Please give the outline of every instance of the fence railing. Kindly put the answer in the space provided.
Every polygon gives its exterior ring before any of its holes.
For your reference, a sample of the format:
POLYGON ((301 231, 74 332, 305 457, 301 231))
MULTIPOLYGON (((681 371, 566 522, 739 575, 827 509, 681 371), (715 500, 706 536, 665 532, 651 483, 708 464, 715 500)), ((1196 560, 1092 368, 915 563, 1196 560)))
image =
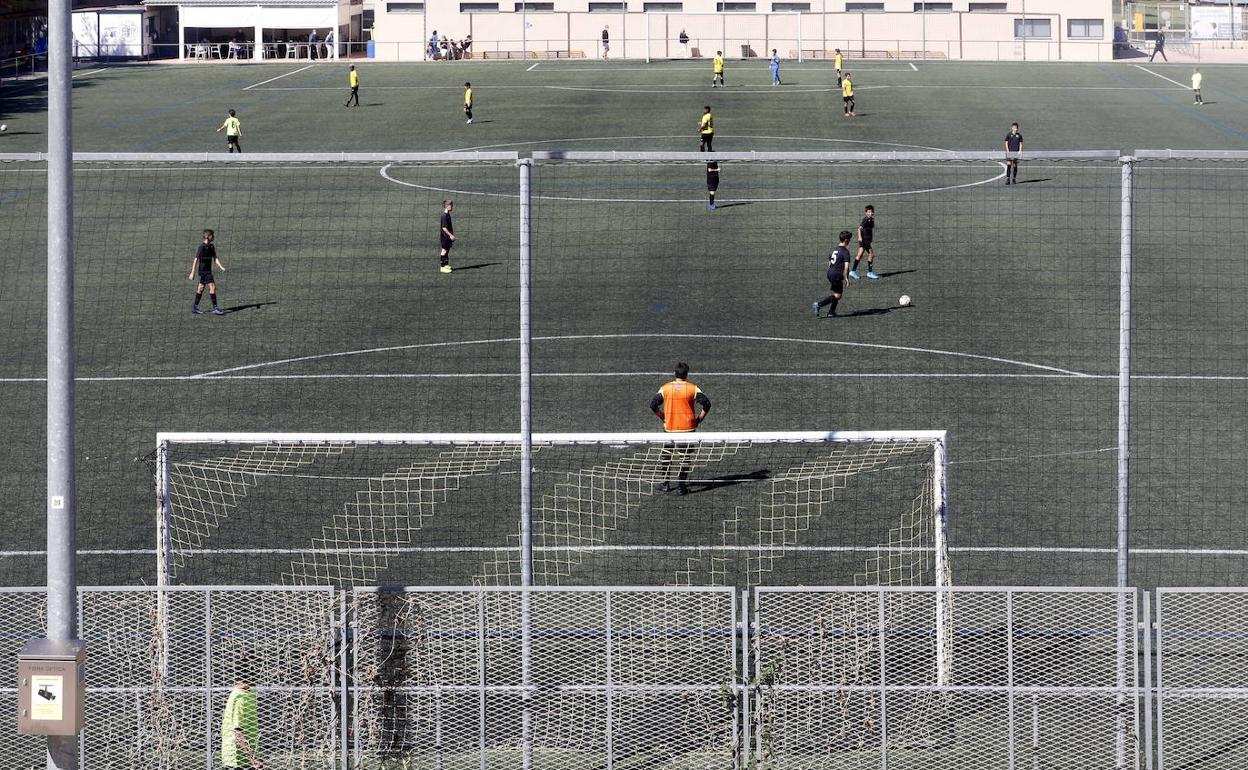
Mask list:
MULTIPOLYGON (((1242 725, 1248 697, 1242 662, 1248 650, 1248 590, 1159 588, 1154 597, 1126 589, 1006 588, 908 589, 852 588, 702 589, 615 587, 593 589, 373 588, 340 593, 328 588, 196 587, 192 588, 82 588, 80 594, 82 633, 88 644, 88 692, 80 762, 84 770, 123 767, 211 767, 218 760, 221 708, 238 679, 251 679, 257 691, 260 747, 268 768, 489 767, 527 762, 573 768, 618 767, 636 762, 743 768, 748 766, 1003 767, 1232 767, 1222 759, 1242 753, 1242 725), (947 629, 938 628, 934 603, 943 592, 955 610, 947 629), (935 639, 947 631, 952 646, 943 660, 935 639)), ((25 640, 42 633, 43 589, 0 590, 0 641, 11 662, 25 640)), ((0 730, 0 752, 10 768, 41 764, 42 740, 15 734, 11 719, 0 730)), ((0 704, 16 709, 16 689, 0 687, 0 704)))

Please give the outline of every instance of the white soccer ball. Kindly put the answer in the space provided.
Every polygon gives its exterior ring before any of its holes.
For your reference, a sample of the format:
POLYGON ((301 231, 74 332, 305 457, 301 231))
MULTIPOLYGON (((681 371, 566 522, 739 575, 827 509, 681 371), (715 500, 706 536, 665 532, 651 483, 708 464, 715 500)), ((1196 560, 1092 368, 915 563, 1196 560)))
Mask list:
POLYGON ((912 301, 911 297, 908 295, 902 295, 899 299, 899 305, 904 307, 910 305, 912 301))
POLYGON ((0 132, 4 132, 7 131, 7 124, 0 124, 0 132))

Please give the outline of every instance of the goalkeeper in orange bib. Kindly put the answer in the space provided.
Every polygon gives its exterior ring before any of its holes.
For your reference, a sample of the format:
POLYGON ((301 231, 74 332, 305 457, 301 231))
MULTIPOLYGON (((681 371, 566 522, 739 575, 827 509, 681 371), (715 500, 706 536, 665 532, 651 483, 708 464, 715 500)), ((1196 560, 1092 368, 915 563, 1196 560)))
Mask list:
MULTIPOLYGON (((686 362, 678 362, 675 367, 675 379, 664 384, 651 400, 650 408, 663 423, 665 432, 694 432, 709 413, 711 406, 709 398, 694 384, 687 380, 689 368, 686 362)), ((665 480, 661 486, 662 491, 670 489, 671 468, 674 457, 679 456, 678 483, 679 494, 684 495, 688 493, 687 483, 690 467, 688 456, 693 447, 688 444, 677 444, 673 442, 665 446, 663 452, 664 461, 662 475, 665 480)))

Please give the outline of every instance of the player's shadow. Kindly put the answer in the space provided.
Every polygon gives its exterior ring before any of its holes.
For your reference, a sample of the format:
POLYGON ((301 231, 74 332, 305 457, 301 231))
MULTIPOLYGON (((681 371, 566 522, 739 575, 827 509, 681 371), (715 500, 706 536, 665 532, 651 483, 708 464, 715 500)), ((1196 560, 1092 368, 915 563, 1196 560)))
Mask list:
POLYGON ((41 132, 23 131, 7 131, 0 135, 1 136, 12 136, 31 135, 35 135, 41 132))
POLYGON ((261 302, 238 305, 227 307, 222 309, 222 314, 230 314, 251 309, 259 309, 267 305, 273 305, 277 304, 277 301, 267 301, 265 302, 261 302))
POLYGON ((893 305, 895 306, 872 308, 838 314, 840 318, 847 318, 863 316, 874 316, 886 314, 896 311, 903 310, 908 310, 914 307, 914 305, 905 306, 893 305))
POLYGON ((487 119, 479 120, 474 119, 473 122, 474 125, 481 124, 486 124, 491 123, 496 121, 487 119))
POLYGON ((716 203, 716 209, 720 209, 739 206, 745 206, 752 205, 754 201, 741 201, 737 202, 716 203))
POLYGON ((1051 181, 1051 178, 1031 178, 1018 181, 1014 183, 1019 185, 1024 184, 1041 183, 1051 181))
POLYGON ((904 274, 916 272, 919 270, 915 269, 907 269, 905 270, 899 270, 884 272, 878 274, 881 279, 904 274))
POLYGON ((772 477, 769 469, 759 469, 749 473, 729 474, 708 479, 696 484, 689 484, 689 493, 694 494, 711 491, 740 484, 763 481, 772 477))
POLYGON ((469 270, 479 269, 503 264, 499 262, 488 262, 486 263, 479 263, 454 267, 454 272, 459 272, 469 270))

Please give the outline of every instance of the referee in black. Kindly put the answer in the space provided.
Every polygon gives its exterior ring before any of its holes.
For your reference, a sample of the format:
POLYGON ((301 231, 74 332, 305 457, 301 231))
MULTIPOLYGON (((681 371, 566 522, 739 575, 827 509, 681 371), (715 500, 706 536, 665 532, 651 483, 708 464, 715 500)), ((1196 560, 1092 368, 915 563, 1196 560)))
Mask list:
POLYGON ((1004 141, 1007 154, 1006 167, 1006 184, 1016 184, 1019 161, 1023 148, 1023 137, 1019 130, 1019 124, 1016 122, 1011 124, 1011 128, 1004 141))
POLYGON ((453 269, 449 262, 449 253, 454 244, 455 238, 451 214, 454 208, 453 200, 447 198, 443 203, 443 210, 441 214, 439 231, 440 239, 440 272, 445 273, 452 273, 453 269))
POLYGON ((830 286, 830 294, 811 305, 816 317, 819 317, 821 309, 825 306, 829 307, 827 318, 838 318, 836 311, 838 303, 842 297, 849 267, 850 255, 848 245, 853 234, 848 230, 844 230, 839 233, 837 246, 830 257, 827 272, 827 276, 830 286))

